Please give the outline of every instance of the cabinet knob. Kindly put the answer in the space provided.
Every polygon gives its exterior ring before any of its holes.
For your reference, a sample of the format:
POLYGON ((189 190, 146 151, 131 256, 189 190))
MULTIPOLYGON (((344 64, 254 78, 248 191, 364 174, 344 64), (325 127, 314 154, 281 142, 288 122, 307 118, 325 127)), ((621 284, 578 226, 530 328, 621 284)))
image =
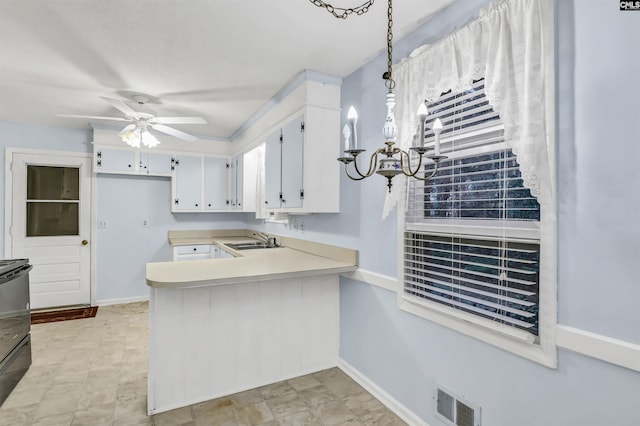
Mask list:
POLYGON ((198 204, 196 202, 195 207, 198 207, 198 204))
POLYGON ((208 207, 211 207, 211 204, 208 204, 208 207))
POLYGON ((130 164, 127 166, 130 168, 133 166, 130 164))

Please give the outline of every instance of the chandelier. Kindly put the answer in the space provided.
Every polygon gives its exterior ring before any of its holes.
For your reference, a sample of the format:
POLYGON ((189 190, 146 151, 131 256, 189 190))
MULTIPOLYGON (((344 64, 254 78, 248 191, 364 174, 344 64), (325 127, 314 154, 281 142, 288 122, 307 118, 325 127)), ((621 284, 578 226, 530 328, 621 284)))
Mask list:
MULTIPOLYGON (((425 123, 428 113, 426 105, 422 102, 417 112, 419 127, 419 136, 415 139, 412 147, 407 150, 403 150, 395 146, 396 141, 397 129, 394 115, 395 99, 394 89, 396 84, 392 77, 392 43, 393 37, 392 0, 388 0, 387 21, 387 71, 382 75, 388 92, 386 96, 386 104, 387 112, 382 134, 386 140, 385 146, 374 151, 369 160, 368 170, 364 174, 358 166, 357 156, 367 151, 358 147, 357 128, 358 113, 352 105, 348 110, 347 121, 342 131, 344 139, 344 156, 337 159, 345 165, 345 173, 350 179, 358 181, 372 176, 374 172, 387 178, 387 186, 390 193, 392 186, 392 178, 400 174, 424 181, 431 179, 437 172, 439 162, 448 157, 440 155, 440 135, 443 126, 439 119, 435 120, 432 129, 435 136, 434 153, 427 155, 430 149, 425 146, 425 123), (434 166, 429 174, 420 175, 425 157, 433 162, 434 166), (414 152, 418 157, 416 166, 413 170, 411 158, 414 152), (349 172, 349 166, 352 162, 355 175, 349 172)), ((361 15, 367 12, 375 0, 370 0, 355 8, 338 8, 319 0, 310 0, 314 5, 324 8, 334 16, 345 20, 351 14, 361 15)))

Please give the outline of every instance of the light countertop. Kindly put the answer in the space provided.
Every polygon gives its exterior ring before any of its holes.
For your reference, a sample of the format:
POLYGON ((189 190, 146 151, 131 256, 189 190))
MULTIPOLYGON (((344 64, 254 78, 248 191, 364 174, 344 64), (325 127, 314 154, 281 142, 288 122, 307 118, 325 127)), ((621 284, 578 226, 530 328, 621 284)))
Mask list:
POLYGON ((340 273, 355 271, 357 267, 357 251, 300 240, 276 236, 283 247, 275 248, 235 251, 225 246, 225 244, 249 241, 256 241, 244 232, 240 232, 235 235, 207 235, 203 231, 203 235, 169 235, 169 242, 174 245, 217 244, 238 257, 232 258, 147 263, 146 271, 147 286, 158 288, 183 288, 237 283, 340 273))

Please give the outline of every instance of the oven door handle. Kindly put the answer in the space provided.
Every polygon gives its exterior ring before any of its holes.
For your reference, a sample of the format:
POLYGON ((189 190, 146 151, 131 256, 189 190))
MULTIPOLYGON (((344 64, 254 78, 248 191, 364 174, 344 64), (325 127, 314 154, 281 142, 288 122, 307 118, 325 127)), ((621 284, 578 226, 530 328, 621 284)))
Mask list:
POLYGON ((26 274, 33 269, 33 265, 27 264, 21 267, 14 270, 0 277, 0 285, 4 284, 26 274))

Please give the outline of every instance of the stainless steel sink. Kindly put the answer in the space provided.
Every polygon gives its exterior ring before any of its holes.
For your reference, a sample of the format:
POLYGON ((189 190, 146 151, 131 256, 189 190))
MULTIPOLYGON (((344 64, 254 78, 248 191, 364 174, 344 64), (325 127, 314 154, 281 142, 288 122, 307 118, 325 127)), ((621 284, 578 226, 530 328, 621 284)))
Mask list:
POLYGON ((274 248, 280 247, 277 245, 270 245, 264 242, 246 242, 244 243, 229 243, 225 245, 236 250, 261 249, 274 248))

